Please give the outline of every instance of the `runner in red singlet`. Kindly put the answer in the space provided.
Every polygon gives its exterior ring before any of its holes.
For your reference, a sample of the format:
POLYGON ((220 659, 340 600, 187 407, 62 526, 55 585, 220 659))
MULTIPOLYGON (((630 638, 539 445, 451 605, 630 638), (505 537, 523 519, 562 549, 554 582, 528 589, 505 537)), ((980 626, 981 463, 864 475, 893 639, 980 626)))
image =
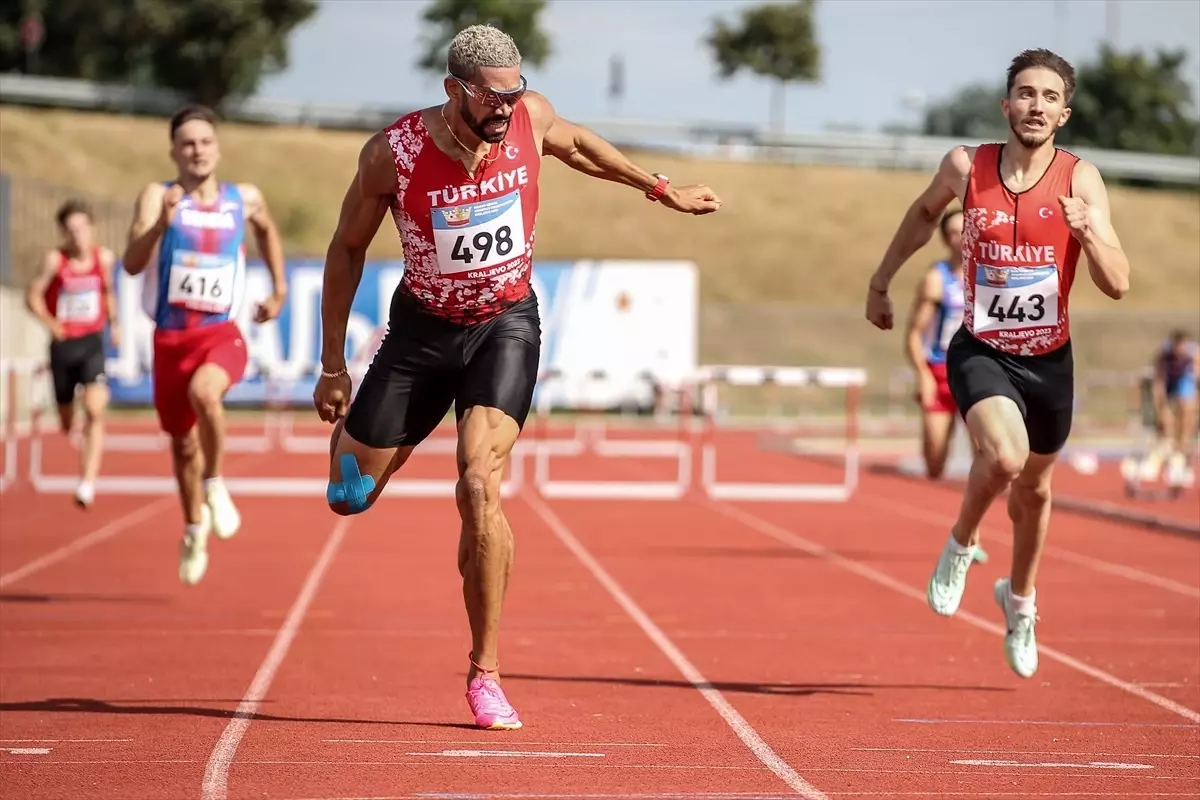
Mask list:
POLYGON ((559 117, 544 96, 526 90, 519 51, 510 37, 493 27, 478 24, 461 31, 448 46, 447 103, 406 114, 365 144, 328 252, 324 275, 322 373, 313 395, 320 418, 337 423, 332 438, 328 501, 338 514, 361 513, 373 503, 391 476, 454 405, 459 439, 457 506, 462 520, 458 561, 472 640, 466 698, 479 728, 517 729, 522 723, 499 686, 498 625, 512 559, 512 533, 501 509, 499 493, 505 463, 528 414, 537 377, 541 343, 538 303, 530 284, 542 154, 551 155, 584 174, 631 186, 651 200, 680 212, 705 215, 720 208, 720 201, 705 185, 673 186, 666 177, 643 171, 600 137, 559 117), (390 210, 406 253, 403 278, 392 299, 388 331, 353 401, 345 357, 346 323, 368 247, 383 218, 390 210))
POLYGON ((85 417, 82 432, 81 457, 81 480, 75 495, 77 504, 86 508, 93 503, 103 447, 104 419, 109 399, 105 378, 104 330, 107 324, 113 346, 119 346, 120 338, 113 281, 114 253, 107 248, 93 244, 93 219, 88 206, 80 200, 70 200, 57 211, 57 221, 63 236, 63 244, 45 255, 42 268, 31 280, 26 293, 26 306, 50 331, 49 358, 56 402, 62 431, 69 435, 73 427, 76 390, 81 386, 85 417))
POLYGON ((956 197, 963 203, 964 321, 947 350, 948 377, 953 396, 977 446, 960 512, 928 585, 927 598, 935 613, 953 615, 960 603, 984 513, 1006 488, 1014 535, 1012 574, 994 585, 994 595, 1006 619, 1005 657, 1019 676, 1030 678, 1037 669, 1035 578, 1049 519, 1052 468, 1068 437, 1072 421, 1074 376, 1068 301, 1080 255, 1086 255, 1090 278, 1106 295, 1119 300, 1129 289, 1129 264, 1112 225, 1106 188, 1096 166, 1054 146, 1055 131, 1068 122, 1075 75, 1070 63, 1048 50, 1027 50, 1016 57, 1007 72, 1007 96, 1000 104, 1011 128, 1006 143, 954 148, 945 156, 931 184, 911 206, 870 283, 866 314, 875 326, 889 330, 894 322, 887 290, 893 275, 930 237, 941 213, 956 197))

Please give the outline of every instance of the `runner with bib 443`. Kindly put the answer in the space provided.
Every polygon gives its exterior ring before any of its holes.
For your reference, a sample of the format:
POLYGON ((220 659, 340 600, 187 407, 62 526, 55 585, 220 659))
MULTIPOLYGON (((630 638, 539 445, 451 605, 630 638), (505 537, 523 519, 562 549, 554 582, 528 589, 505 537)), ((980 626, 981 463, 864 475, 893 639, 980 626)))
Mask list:
POLYGON ((1054 132, 1068 121, 1076 74, 1070 64, 1049 50, 1028 50, 1014 58, 1007 73, 1007 94, 1000 104, 1011 130, 1006 142, 955 148, 947 153, 929 186, 910 207, 869 285, 866 315, 877 328, 893 327, 888 285, 898 269, 929 240, 944 209, 957 197, 963 204, 964 322, 946 349, 947 377, 956 405, 968 427, 976 450, 960 510, 928 585, 927 600, 937 614, 952 616, 961 602, 984 514, 1006 488, 1014 536, 1011 575, 996 582, 993 594, 1006 620, 1005 657, 1019 676, 1030 678, 1037 668, 1035 580, 1050 516, 1052 470, 1072 428, 1074 375, 1069 316, 1069 297, 1080 255, 1086 255, 1091 280, 1108 296, 1119 300, 1129 289, 1129 263, 1110 221, 1106 187, 1095 166, 1054 145, 1054 132))

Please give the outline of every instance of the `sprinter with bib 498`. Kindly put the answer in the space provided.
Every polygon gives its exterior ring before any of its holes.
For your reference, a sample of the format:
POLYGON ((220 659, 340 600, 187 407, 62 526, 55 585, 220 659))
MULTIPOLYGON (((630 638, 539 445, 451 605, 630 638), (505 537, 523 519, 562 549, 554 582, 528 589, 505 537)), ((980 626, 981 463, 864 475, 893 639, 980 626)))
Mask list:
POLYGON ((893 323, 888 287, 894 274, 931 236, 944 209, 957 198, 963 206, 964 319, 946 351, 950 390, 977 447, 959 513, 928 585, 927 600, 936 614, 953 615, 960 604, 984 513, 1006 488, 1014 538, 1011 576, 997 581, 993 594, 1006 619, 1005 655, 1010 667, 1021 677, 1030 678, 1037 669, 1035 579, 1050 516, 1052 470, 1072 427, 1074 374, 1068 302, 1080 254, 1086 255, 1090 278, 1107 296, 1118 300, 1128 292, 1130 265, 1111 223, 1107 190, 1096 166, 1054 146, 1055 131, 1068 123, 1076 73, 1069 63, 1049 50, 1025 50, 1013 60, 1007 74, 1007 96, 999 103, 1011 129, 1006 142, 955 148, 947 153, 929 186, 910 208, 869 285, 866 315, 875 326, 889 330, 893 323))

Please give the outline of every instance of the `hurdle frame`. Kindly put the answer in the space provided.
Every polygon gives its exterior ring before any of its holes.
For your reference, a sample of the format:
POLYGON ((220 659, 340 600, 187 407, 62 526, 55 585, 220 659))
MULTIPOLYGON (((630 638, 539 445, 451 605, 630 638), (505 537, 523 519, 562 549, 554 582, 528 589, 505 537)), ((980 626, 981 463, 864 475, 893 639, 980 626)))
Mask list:
POLYGON ((861 392, 867 381, 866 371, 860 368, 729 365, 707 365, 698 370, 697 380, 701 412, 705 421, 705 433, 701 451, 701 486, 709 499, 729 501, 822 502, 847 502, 857 489, 860 459, 858 439, 858 412, 861 392), (843 388, 846 392, 846 439, 842 482, 838 484, 829 483, 722 481, 717 478, 716 417, 718 387, 721 383, 744 386, 761 386, 770 385, 792 387, 818 386, 826 388, 843 388))

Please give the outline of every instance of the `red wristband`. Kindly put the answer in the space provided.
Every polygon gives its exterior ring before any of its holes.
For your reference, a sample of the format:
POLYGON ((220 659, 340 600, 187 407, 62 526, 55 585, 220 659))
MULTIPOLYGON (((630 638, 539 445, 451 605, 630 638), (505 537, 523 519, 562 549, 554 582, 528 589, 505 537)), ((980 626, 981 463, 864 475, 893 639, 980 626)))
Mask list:
POLYGON ((657 179, 656 185, 650 191, 646 193, 646 198, 652 202, 656 202, 664 195, 669 184, 669 180, 666 175, 658 174, 654 174, 657 179))

